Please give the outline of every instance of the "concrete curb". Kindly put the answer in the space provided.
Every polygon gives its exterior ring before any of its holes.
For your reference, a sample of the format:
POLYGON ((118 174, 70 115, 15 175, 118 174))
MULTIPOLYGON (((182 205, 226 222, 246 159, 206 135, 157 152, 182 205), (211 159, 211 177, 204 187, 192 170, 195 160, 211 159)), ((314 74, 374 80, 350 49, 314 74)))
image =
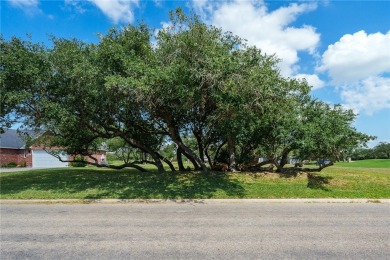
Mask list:
POLYGON ((9 199, 0 199, 0 204, 187 204, 239 204, 262 203, 266 204, 269 203, 383 203, 390 204, 390 199, 336 199, 328 198, 314 199, 307 198, 303 199, 51 199, 33 199, 29 200, 9 199))

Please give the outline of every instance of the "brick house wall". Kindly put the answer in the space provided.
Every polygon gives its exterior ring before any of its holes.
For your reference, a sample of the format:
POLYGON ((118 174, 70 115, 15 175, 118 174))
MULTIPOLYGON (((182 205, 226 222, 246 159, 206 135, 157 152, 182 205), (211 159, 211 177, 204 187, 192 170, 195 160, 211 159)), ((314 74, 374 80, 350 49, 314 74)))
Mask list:
MULTIPOLYGON (((99 152, 92 155, 93 157, 97 159, 99 164, 101 164, 103 159, 103 161, 106 161, 106 151, 99 151, 99 152)), ((91 158, 87 156, 84 156, 84 159, 91 163, 95 163, 95 161, 91 158)), ((68 156, 68 160, 74 160, 75 157, 80 157, 78 156, 68 156)))
MULTIPOLYGON (((30 149, 27 150, 23 149, 1 148, 0 149, 0 165, 6 165, 11 162, 13 162, 17 164, 17 166, 21 166, 25 161, 27 167, 32 167, 32 154, 30 149)), ((99 164, 102 163, 102 159, 106 161, 106 151, 101 151, 97 153, 92 156, 99 160, 98 161, 99 164)), ((88 157, 84 158, 90 162, 94 163, 95 161, 88 157)), ((68 160, 72 160, 75 158, 72 156, 68 156, 68 160)), ((34 150, 39 149, 39 147, 33 147, 34 150)))
POLYGON ((30 150, 20 149, 18 149, 0 148, 0 165, 5 165, 11 162, 15 162, 18 166, 20 166, 25 162, 26 162, 26 166, 32 167, 32 155, 30 150))

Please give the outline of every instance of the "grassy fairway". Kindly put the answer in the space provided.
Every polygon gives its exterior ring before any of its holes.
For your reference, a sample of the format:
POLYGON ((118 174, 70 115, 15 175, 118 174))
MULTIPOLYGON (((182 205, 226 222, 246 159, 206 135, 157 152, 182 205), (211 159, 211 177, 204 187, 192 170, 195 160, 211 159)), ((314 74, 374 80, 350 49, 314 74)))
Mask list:
POLYGON ((141 173, 135 170, 127 169, 121 171, 92 168, 77 168, 34 170, 24 172, 0 173, 1 189, 1 199, 57 199, 76 198, 80 199, 93 198, 121 198, 125 199, 138 198, 373 198, 390 198, 390 168, 343 167, 345 165, 336 165, 325 169, 320 174, 312 175, 302 174, 295 177, 272 173, 268 174, 238 173, 214 173, 206 174, 190 172, 186 173, 173 173, 169 172, 162 174, 153 171, 146 173, 141 173))
POLYGON ((339 162, 335 164, 338 166, 344 167, 359 168, 386 168, 390 169, 390 159, 376 159, 374 160, 366 160, 354 161, 350 163, 346 162, 339 162))

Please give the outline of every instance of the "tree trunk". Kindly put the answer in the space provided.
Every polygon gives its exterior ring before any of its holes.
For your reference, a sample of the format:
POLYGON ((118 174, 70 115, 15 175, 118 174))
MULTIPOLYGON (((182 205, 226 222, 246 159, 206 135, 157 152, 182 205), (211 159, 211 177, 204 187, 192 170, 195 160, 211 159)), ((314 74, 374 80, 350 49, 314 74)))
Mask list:
POLYGON ((220 144, 222 145, 219 145, 214 156, 213 165, 211 166, 215 166, 217 162, 217 158, 220 152, 220 151, 222 148, 226 143, 226 141, 224 141, 220 144))
POLYGON ((165 158, 161 159, 169 166, 172 172, 175 172, 176 170, 172 163, 172 162, 165 158))
POLYGON ((204 162, 200 160, 200 158, 188 147, 183 143, 179 133, 178 134, 178 130, 172 127, 169 127, 172 140, 180 147, 183 153, 188 159, 192 161, 196 170, 201 170, 205 172, 209 171, 208 170, 208 169, 204 162), (200 164, 200 168, 199 166, 200 164))
POLYGON ((208 169, 204 162, 202 162, 198 156, 189 148, 186 146, 181 142, 177 144, 182 148, 182 150, 183 152, 187 158, 191 161, 195 168, 195 170, 201 170, 207 172, 208 170, 208 169))
MULTIPOLYGON (((159 172, 164 172, 165 170, 159 157, 157 153, 150 147, 134 139, 130 138, 127 136, 121 131, 115 128, 104 126, 105 131, 111 131, 115 133, 113 136, 116 136, 120 137, 124 140, 131 146, 139 149, 143 152, 147 153, 151 155, 159 172)), ((98 130, 91 127, 89 127, 89 129, 96 133, 100 133, 100 136, 104 136, 106 135, 105 134, 98 130)), ((112 137, 111 135, 107 135, 109 136, 106 136, 108 138, 112 137)))
POLYGON ((211 160, 211 158, 209 154, 208 155, 208 150, 209 149, 205 148, 205 155, 207 159, 211 169, 213 165, 213 164, 211 160))
POLYGON ((235 151, 235 140, 230 136, 228 136, 227 140, 228 144, 229 162, 229 170, 232 171, 236 171, 235 151))
POLYGON ((154 150, 149 147, 144 145, 136 140, 127 138, 125 136, 121 136, 127 143, 134 147, 139 149, 144 152, 144 153, 142 155, 142 160, 146 159, 143 157, 147 155, 145 153, 146 153, 151 155, 159 172, 165 172, 165 170, 159 156, 154 150))
POLYGON ((152 157, 159 172, 165 172, 164 166, 163 165, 158 154, 153 151, 149 153, 152 157))
POLYGON ((277 170, 276 171, 281 173, 283 169, 283 168, 279 162, 279 161, 277 158, 273 160, 273 164, 277 167, 277 170))
POLYGON ((91 164, 99 168, 107 168, 119 170, 124 168, 127 167, 131 167, 136 169, 142 172, 147 172, 147 170, 135 164, 131 163, 126 163, 122 165, 117 166, 111 165, 105 165, 95 164, 93 163, 91 164))
POLYGON ((177 158, 178 165, 179 169, 179 171, 185 171, 185 170, 182 160, 182 154, 180 146, 179 148, 178 146, 176 154, 177 158))
POLYGON ((186 153, 182 150, 182 152, 193 165, 195 170, 201 170, 201 168, 194 159, 195 158, 193 158, 186 153))
POLYGON ((160 158, 160 160, 161 160, 167 164, 170 168, 172 172, 175 172, 176 170, 171 162, 171 161, 164 157, 160 154, 158 154, 160 158))
POLYGON ((182 152, 187 158, 193 162, 195 169, 199 169, 199 168, 203 171, 207 172, 209 170, 208 169, 204 162, 188 147, 184 144, 182 140, 180 135, 179 130, 175 124, 174 120, 170 114, 170 113, 165 112, 164 114, 163 112, 163 117, 167 124, 168 128, 169 134, 172 140, 180 147, 182 152))
MULTIPOLYGON (((95 158, 90 155, 88 155, 88 157, 95 161, 93 162, 86 161, 85 163, 91 165, 95 166, 99 168, 107 168, 119 170, 127 167, 131 167, 136 169, 142 172, 147 172, 147 170, 139 166, 134 163, 125 163, 121 165, 117 166, 118 165, 99 164, 96 158, 95 158)), ((62 162, 67 162, 71 163, 74 162, 78 162, 75 160, 63 160, 60 156, 51 154, 62 162)))
POLYGON ((288 163, 287 158, 288 160, 288 154, 289 154, 291 150, 289 149, 284 149, 284 151, 283 151, 280 163, 280 167, 281 169, 288 163))
POLYGON ((196 130, 193 130, 193 133, 196 139, 198 147, 199 155, 200 158, 203 163, 204 161, 204 148, 202 138, 202 131, 198 129, 194 129, 196 130))

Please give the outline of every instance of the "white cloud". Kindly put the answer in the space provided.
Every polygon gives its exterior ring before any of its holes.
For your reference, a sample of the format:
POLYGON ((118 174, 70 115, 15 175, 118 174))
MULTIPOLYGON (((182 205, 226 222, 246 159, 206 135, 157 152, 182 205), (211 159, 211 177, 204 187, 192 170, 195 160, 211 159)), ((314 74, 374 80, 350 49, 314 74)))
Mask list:
POLYGON ((353 83, 360 80, 383 73, 390 72, 390 30, 387 34, 377 33, 367 35, 365 31, 360 31, 353 34, 347 34, 340 38, 338 42, 328 46, 328 48, 322 56, 321 66, 317 67, 319 71, 327 71, 335 83, 353 83))
POLYGON ((165 0, 153 0, 154 3, 156 7, 162 7, 162 5, 164 1, 165 0))
POLYGON ((390 31, 385 34, 380 33, 368 34, 362 30, 353 34, 347 34, 341 37, 339 41, 329 46, 322 56, 321 63, 317 70, 328 73, 332 81, 340 90, 342 100, 346 103, 345 105, 356 112, 363 111, 370 116, 377 111, 390 108, 390 77, 386 74, 390 72, 390 31))
POLYGON ((345 106, 353 110, 357 113, 364 110, 366 114, 371 115, 375 112, 386 108, 390 109, 390 78, 381 77, 377 77, 373 76, 357 82, 353 84, 344 85, 341 91, 341 95, 342 99, 346 102, 345 106))
POLYGON ((8 0, 8 3, 12 6, 16 8, 22 9, 25 13, 29 15, 33 15, 39 13, 41 13, 41 11, 38 6, 39 2, 39 0, 8 0))
POLYGON ((294 76, 294 78, 301 79, 306 79, 307 83, 314 88, 312 90, 322 88, 325 84, 317 75, 313 74, 298 74, 294 76))
POLYGON ((78 14, 83 14, 87 11, 86 10, 83 5, 84 5, 84 1, 80 0, 65 0, 65 5, 68 9, 77 13, 78 14))
POLYGON ((37 0, 8 0, 8 1, 11 5, 15 7, 24 9, 25 8, 36 8, 38 5, 39 1, 37 0))
POLYGON ((248 44, 255 45, 268 54, 275 54, 282 60, 279 67, 283 76, 292 76, 297 73, 298 68, 297 64, 299 60, 298 51, 305 51, 313 55, 319 42, 320 36, 312 26, 292 27, 291 25, 302 13, 309 12, 316 8, 316 4, 294 4, 269 12, 263 1, 241 1, 237 0, 233 1, 199 1, 193 0, 193 7, 209 22, 248 40, 248 44))
POLYGON ((336 43, 328 47, 321 57, 316 51, 320 40, 320 35, 311 25, 295 26, 291 25, 303 14, 315 10, 318 6, 314 3, 295 3, 270 11, 264 1, 251 0, 246 1, 234 0, 209 1, 205 0, 193 0, 192 5, 205 21, 209 23, 247 39, 249 44, 255 45, 268 54, 275 54, 282 59, 279 67, 283 76, 304 79, 315 89, 323 87, 326 83, 320 79, 318 75, 307 73, 301 73, 299 65, 299 52, 306 52, 315 59, 321 58, 315 72, 327 73, 334 85, 338 87, 342 99, 346 106, 353 109, 357 112, 361 111, 370 114, 385 108, 389 108, 390 98, 387 98, 390 88, 388 73, 390 72, 390 31, 386 34, 377 33, 368 35, 363 31, 345 35, 336 43))
POLYGON ((133 22, 134 18, 133 7, 138 5, 139 1, 140 0, 87 0, 89 1, 95 5, 107 16, 115 23, 121 22, 125 22, 129 23, 133 22))
POLYGON ((209 22, 208 19, 214 8, 214 4, 217 4, 211 1, 207 0, 192 0, 192 7, 199 16, 204 20, 209 22))

